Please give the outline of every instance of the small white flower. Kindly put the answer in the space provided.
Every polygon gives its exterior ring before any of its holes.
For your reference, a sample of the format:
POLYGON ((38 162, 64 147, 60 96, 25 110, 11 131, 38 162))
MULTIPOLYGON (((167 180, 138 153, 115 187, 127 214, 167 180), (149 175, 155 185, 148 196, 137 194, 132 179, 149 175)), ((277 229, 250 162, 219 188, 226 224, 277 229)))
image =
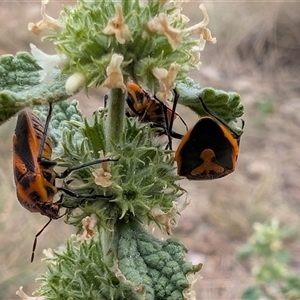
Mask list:
POLYGON ((155 220, 162 225, 166 232, 170 235, 172 234, 172 229, 174 229, 177 225, 177 221, 176 216, 178 213, 178 203, 176 202, 171 202, 173 203, 173 207, 167 212, 166 213, 164 212, 159 208, 153 208, 150 213, 155 220))
POLYGON ((38 35, 40 33, 45 29, 48 28, 55 31, 60 31, 63 27, 61 23, 57 20, 49 16, 45 13, 46 5, 49 1, 50 0, 42 0, 41 3, 41 14, 43 18, 42 20, 37 23, 29 23, 28 26, 28 30, 38 35))
MULTIPOLYGON (((92 174, 94 175, 95 179, 95 184, 104 187, 108 187, 112 185, 112 175, 110 172, 109 167, 109 163, 108 161, 100 163, 102 164, 100 168, 95 170, 92 174)), ((103 153, 103 151, 99 151, 100 157, 105 157, 103 153)), ((111 153, 107 153, 107 156, 111 155, 109 154, 111 153)))
POLYGON ((195 46, 193 47, 192 48, 190 53, 192 56, 191 61, 197 68, 198 70, 201 67, 202 63, 200 60, 200 51, 201 51, 199 47, 195 46))
POLYGON ((124 44, 126 39, 130 39, 131 37, 130 32, 128 27, 125 23, 124 20, 123 11, 121 5, 117 4, 115 7, 117 13, 115 17, 110 20, 109 21, 107 25, 103 31, 104 34, 108 35, 112 35, 114 34, 119 44, 124 44))
POLYGON ((70 76, 67 81, 65 85, 66 92, 68 95, 72 95, 77 91, 84 86, 86 82, 86 78, 85 75, 79 72, 76 72, 70 76))
POLYGON ((147 22, 147 26, 150 31, 155 32, 162 34, 163 34, 167 37, 169 44, 173 47, 171 48, 175 49, 181 45, 183 32, 180 30, 174 28, 170 25, 166 14, 162 13, 161 12, 157 18, 157 16, 153 19, 147 22))
POLYGON ((171 90, 175 88, 175 81, 177 74, 179 70, 179 65, 175 63, 172 63, 169 69, 170 70, 167 70, 163 68, 153 68, 152 72, 154 76, 158 79, 159 83, 160 89, 156 94, 156 96, 159 100, 164 101, 172 99, 173 95, 171 91, 171 90))
POLYGON ((53 251, 51 248, 47 248, 49 249, 45 249, 43 250, 43 254, 44 254, 46 258, 50 259, 54 258, 53 251))
MULTIPOLYGON (((100 168, 95 170, 92 174, 94 175, 95 179, 95 184, 99 185, 103 187, 108 187, 112 185, 112 179, 111 181, 112 176, 111 174, 103 164, 106 164, 104 163, 102 163, 102 166, 104 166, 100 168)), ((107 162, 105 163, 107 164, 107 162)))
POLYGON ((205 44, 206 41, 210 42, 215 43, 217 42, 216 38, 213 38, 209 29, 205 27, 209 24, 209 17, 206 10, 205 6, 202 3, 199 7, 202 12, 204 16, 204 17, 203 21, 190 27, 183 30, 183 32, 187 32, 191 34, 200 34, 199 46, 203 51, 205 44))
POLYGON ((66 55, 58 55, 60 54, 53 55, 49 55, 45 53, 32 44, 30 44, 31 50, 31 52, 33 56, 36 60, 38 64, 43 70, 40 71, 40 77, 41 77, 40 81, 48 81, 53 78, 52 77, 52 72, 54 68, 58 67, 62 67, 67 64, 69 60, 66 55))
POLYGON ((120 66, 124 58, 122 55, 117 54, 113 54, 109 66, 106 68, 107 78, 101 86, 106 87, 110 89, 115 88, 121 88, 124 93, 126 92, 126 87, 124 83, 122 71, 120 66))
MULTIPOLYGON (((199 276, 199 275, 192 274, 188 274, 187 278, 189 282, 189 287, 183 291, 183 293, 184 299, 191 300, 196 300, 196 293, 193 289, 195 284, 198 280, 199 279, 203 278, 199 276)), ((198 266, 201 268, 202 264, 198 266)))
POLYGON ((42 259, 42 261, 45 260, 47 260, 47 262, 53 264, 51 265, 56 265, 57 263, 57 261, 54 256, 53 250, 50 248, 46 249, 45 250, 44 248, 43 253, 45 256, 46 257, 42 259))
POLYGON ((18 295, 21 299, 26 300, 46 300, 46 298, 42 296, 32 297, 29 296, 23 292, 23 288, 22 285, 16 293, 16 295, 18 295))
POLYGON ((97 222, 98 220, 96 215, 94 214, 90 215, 92 216, 88 216, 83 219, 82 220, 82 227, 84 231, 83 232, 81 235, 77 235, 77 241, 81 241, 85 240, 86 241, 91 239, 95 237, 96 235, 96 231, 94 230, 97 224, 97 222))
POLYGON ((189 0, 172 0, 169 2, 173 3, 174 7, 180 8, 181 9, 183 3, 186 3, 191 1, 189 0))

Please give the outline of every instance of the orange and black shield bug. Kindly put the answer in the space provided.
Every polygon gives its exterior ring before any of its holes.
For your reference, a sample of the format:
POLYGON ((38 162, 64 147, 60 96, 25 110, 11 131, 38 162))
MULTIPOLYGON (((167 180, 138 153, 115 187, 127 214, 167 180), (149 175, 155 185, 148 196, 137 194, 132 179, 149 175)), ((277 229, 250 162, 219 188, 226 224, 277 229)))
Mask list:
MULTIPOLYGON (((209 116, 201 117, 194 127, 190 129, 182 139, 175 153, 175 159, 177 163, 177 171, 179 175, 184 176, 191 180, 204 180, 221 178, 229 174, 235 170, 238 156, 241 133, 239 134, 232 129, 223 121, 208 109, 200 97, 200 101, 204 109, 209 116)), ((243 120, 242 130, 244 126, 244 122, 243 120)))
POLYGON ((111 199, 113 196, 86 194, 78 194, 68 189, 61 187, 56 187, 55 182, 56 178, 66 178, 72 171, 87 167, 96 164, 108 161, 116 161, 117 159, 110 158, 100 159, 72 167, 59 174, 54 171, 55 162, 51 160, 52 150, 52 143, 47 133, 52 111, 52 105, 50 104, 49 112, 44 127, 39 118, 29 109, 22 110, 18 116, 13 141, 13 167, 17 198, 22 206, 31 212, 38 212, 50 218, 49 221, 36 236, 33 249, 32 260, 33 258, 37 238, 51 221, 51 220, 60 218, 59 211, 61 207, 71 208, 62 204, 62 197, 56 202, 54 202, 54 196, 59 191, 73 197, 86 199, 87 198, 100 198, 111 199))
POLYGON ((59 219, 59 205, 53 203, 53 198, 57 191, 55 184, 56 174, 52 168, 57 164, 51 160, 52 150, 52 144, 48 136, 45 136, 44 146, 39 157, 39 152, 41 141, 43 140, 44 128, 37 116, 29 109, 25 109, 19 114, 15 131, 13 138, 13 161, 14 175, 17 197, 21 205, 31 212, 38 212, 52 219, 59 219))
MULTIPOLYGON (((183 118, 175 111, 175 106, 173 107, 166 102, 161 101, 151 94, 143 89, 138 85, 132 82, 127 84, 127 91, 128 91, 126 99, 127 104, 126 115, 129 117, 138 117, 140 121, 145 123, 149 122, 153 124, 153 127, 157 127, 163 130, 160 134, 167 134, 169 141, 168 147, 171 149, 171 138, 181 139, 184 136, 176 132, 172 131, 172 124, 175 118, 180 118, 180 119, 187 129, 187 125, 183 118)), ((178 96, 175 92, 175 98, 178 96)))

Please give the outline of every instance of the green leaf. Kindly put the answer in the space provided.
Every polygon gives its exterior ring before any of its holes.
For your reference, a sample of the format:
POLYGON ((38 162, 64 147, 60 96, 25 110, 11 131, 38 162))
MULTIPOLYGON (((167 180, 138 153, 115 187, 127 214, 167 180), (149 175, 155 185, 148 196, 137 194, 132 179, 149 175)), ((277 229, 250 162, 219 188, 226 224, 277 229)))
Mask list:
POLYGON ((47 271, 39 280, 41 284, 36 293, 50 300, 63 299, 84 300, 116 300, 120 299, 141 300, 158 300, 162 299, 179 300, 184 299, 183 292, 190 288, 190 283, 187 279, 188 274, 198 272, 201 268, 201 264, 194 266, 190 263, 186 263, 184 255, 187 249, 176 239, 169 239, 165 241, 159 240, 147 232, 137 223, 120 221, 113 230, 113 234, 100 228, 99 234, 91 228, 91 233, 97 233, 94 238, 77 242, 74 234, 69 240, 66 247, 60 247, 59 251, 53 251, 53 257, 47 259, 47 271))
POLYGON ((34 58, 29 53, 21 52, 14 55, 4 55, 0 57, 0 125, 25 107, 36 105, 42 105, 49 102, 57 103, 70 97, 65 92, 65 84, 67 79, 67 75, 62 75, 59 70, 53 70, 53 74, 52 80, 45 82, 41 82, 39 72, 41 69, 37 64, 34 58))
MULTIPOLYGON (((72 127, 70 122, 79 122, 83 123, 83 117, 81 113, 78 108, 78 100, 66 100, 61 102, 54 105, 52 114, 47 133, 51 140, 53 144, 53 148, 54 152, 59 153, 62 151, 61 147, 62 135, 65 130, 72 131, 72 127)), ((36 106, 33 110, 35 114, 39 116, 43 123, 45 123, 49 110, 49 105, 45 106, 36 106)), ((76 140, 78 143, 82 140, 80 136, 73 130, 73 134, 72 139, 76 140)))
POLYGON ((139 225, 132 222, 127 224, 123 222, 118 226, 116 231, 115 242, 117 250, 118 266, 122 273, 130 282, 134 282, 137 285, 145 286, 146 292, 146 300, 173 299, 184 299, 183 295, 183 291, 189 287, 189 282, 187 279, 187 274, 197 272, 201 269, 201 265, 194 266, 185 261, 184 253, 186 252, 185 246, 175 239, 169 239, 165 241, 159 240, 147 232, 139 225))
POLYGON ((211 113, 224 121, 233 130, 238 133, 242 133, 242 129, 236 124, 237 118, 242 117, 244 108, 240 97, 238 93, 232 92, 226 92, 221 90, 217 90, 209 87, 203 88, 199 85, 189 78, 188 78, 183 82, 178 82, 176 86, 177 91, 179 95, 178 103, 188 107, 201 117, 208 115, 204 109, 201 103, 200 98, 201 98, 211 113))

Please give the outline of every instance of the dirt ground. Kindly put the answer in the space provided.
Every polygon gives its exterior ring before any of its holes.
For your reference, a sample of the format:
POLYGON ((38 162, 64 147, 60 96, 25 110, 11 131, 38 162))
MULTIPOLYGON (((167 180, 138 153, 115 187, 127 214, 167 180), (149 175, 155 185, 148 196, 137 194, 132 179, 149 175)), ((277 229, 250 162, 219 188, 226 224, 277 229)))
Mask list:
MULTIPOLYGON (((253 231, 252 227, 255 222, 264 222, 275 218, 282 224, 291 224, 300 225, 300 187, 299 183, 300 167, 300 116, 300 86, 299 82, 300 66, 300 3, 286 2, 241 2, 212 1, 205 3, 210 17, 210 29, 219 42, 215 45, 207 45, 201 56, 203 67, 198 71, 194 71, 191 77, 202 85, 240 93, 245 109, 245 131, 241 139, 241 147, 237 170, 232 174, 222 179, 211 181, 193 182, 183 179, 182 184, 189 192, 190 205, 183 211, 179 221, 179 226, 174 231, 174 236, 182 241, 189 250, 186 258, 195 263, 203 262, 203 268, 200 273, 201 279, 196 283, 197 299, 213 300, 222 299, 240 299, 243 290, 254 282, 251 273, 251 261, 241 262, 236 259, 236 250, 248 240, 253 231)), ((0 133, 2 144, 0 148, 0 222, 1 226, 0 279, 0 299, 18 299, 14 292, 23 284, 25 292, 31 293, 37 285, 34 281, 44 270, 44 265, 38 262, 43 256, 41 250, 49 247, 54 248, 63 243, 72 230, 60 220, 48 227, 45 235, 40 238, 35 262, 31 265, 29 261, 32 242, 35 233, 45 224, 45 218, 37 214, 33 215, 27 212, 17 203, 14 191, 11 164, 11 138, 16 121, 12 119, 0 128, 0 133)), ((29 43, 33 43, 47 52, 51 53, 48 42, 40 43, 40 39, 27 31, 27 23, 40 20, 40 3, 24 1, 8 2, 0 1, 0 54, 29 51, 29 43)), ((300 243, 298 234, 286 244, 292 255, 292 270, 300 274, 300 243)), ((82 110, 88 115, 100 106, 101 93, 93 91, 90 100, 83 102, 84 94, 80 95, 82 110)), ((200 2, 193 1, 186 5, 186 13, 193 23, 203 18, 198 7, 200 2)), ((190 110, 180 107, 179 111, 191 126, 197 119, 190 110)), ((61 2, 50 2, 46 10, 49 14, 57 18, 61 2)))

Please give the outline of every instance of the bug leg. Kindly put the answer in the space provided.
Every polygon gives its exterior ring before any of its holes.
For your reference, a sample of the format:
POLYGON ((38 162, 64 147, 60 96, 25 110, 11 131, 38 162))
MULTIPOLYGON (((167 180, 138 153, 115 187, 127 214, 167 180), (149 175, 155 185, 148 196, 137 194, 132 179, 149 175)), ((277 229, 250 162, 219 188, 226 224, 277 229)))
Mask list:
POLYGON ((173 131, 170 133, 170 135, 172 138, 181 139, 183 138, 183 135, 173 131))
POLYGON ((172 138, 181 139, 183 138, 183 135, 173 131, 173 125, 175 117, 175 115, 179 117, 182 122, 185 126, 186 127, 186 131, 188 131, 188 127, 187 124, 183 118, 177 113, 176 114, 176 109, 179 97, 179 94, 176 88, 173 89, 174 95, 174 97, 172 109, 170 120, 168 120, 167 109, 165 105, 164 106, 164 113, 166 122, 166 131, 169 139, 169 143, 166 148, 172 150, 172 138))
POLYGON ((79 198, 92 199, 100 198, 105 199, 113 199, 114 197, 114 195, 108 195, 90 194, 79 194, 75 192, 70 190, 63 187, 59 187, 58 190, 63 191, 66 195, 79 199, 79 198))
MULTIPOLYGON (((170 128, 168 122, 167 106, 163 104, 162 104, 164 116, 165 122, 165 130, 166 134, 168 137, 168 143, 166 147, 166 151, 168 149, 172 150, 172 138, 170 132, 170 128)), ((173 114, 173 111, 172 112, 173 114)))
MULTIPOLYGON (((116 196, 114 195, 108 195, 90 194, 80 194, 65 188, 62 187, 58 188, 58 190, 63 192, 67 195, 81 200, 78 203, 74 204, 69 204, 61 203, 60 206, 69 209, 74 209, 80 206, 88 199, 95 199, 99 198, 103 199, 107 199, 109 200, 114 198, 116 196)), ((66 213, 61 216, 61 217, 65 215, 66 213)), ((91 191, 92 192, 94 189, 91 190, 91 191)), ((62 200, 62 196, 61 199, 59 200, 62 200)))
MULTIPOLYGON (((242 134, 239 134, 232 129, 232 128, 227 125, 225 121, 224 121, 209 109, 206 105, 201 97, 199 97, 200 102, 204 110, 208 115, 213 117, 214 118, 226 127, 236 139, 240 138, 240 135, 242 134)), ((242 118, 242 129, 244 128, 245 122, 242 118)))
POLYGON ((79 165, 67 168, 66 170, 61 173, 57 175, 57 179, 58 178, 62 179, 66 177, 72 172, 76 170, 80 169, 97 164, 105 162, 113 161, 117 161, 120 159, 118 158, 105 158, 103 159, 99 159, 84 163, 80 164, 79 165))
MULTIPOLYGON (((179 97, 179 93, 178 93, 176 88, 173 89, 174 94, 174 98, 173 102, 172 111, 171 115, 170 122, 168 125, 169 131, 172 132, 173 125, 176 111, 176 109, 179 97)), ((187 126, 186 127, 188 126, 186 124, 184 120, 183 123, 187 126)), ((180 116, 181 120, 183 120, 182 118, 181 118, 180 116)))

